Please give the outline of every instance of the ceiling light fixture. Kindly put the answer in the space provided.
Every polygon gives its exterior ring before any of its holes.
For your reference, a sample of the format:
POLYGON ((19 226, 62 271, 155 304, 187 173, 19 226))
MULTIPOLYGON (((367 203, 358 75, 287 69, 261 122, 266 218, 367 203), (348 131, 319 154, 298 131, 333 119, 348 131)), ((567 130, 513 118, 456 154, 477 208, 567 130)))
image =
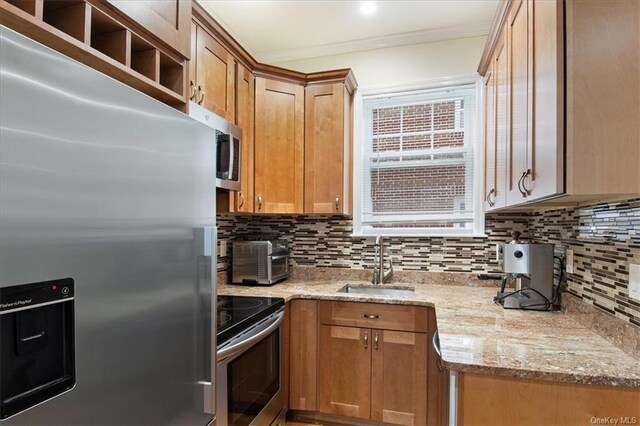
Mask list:
POLYGON ((370 15, 374 14, 377 10, 378 6, 374 2, 366 1, 365 2, 361 2, 360 10, 362 14, 366 15, 370 15))

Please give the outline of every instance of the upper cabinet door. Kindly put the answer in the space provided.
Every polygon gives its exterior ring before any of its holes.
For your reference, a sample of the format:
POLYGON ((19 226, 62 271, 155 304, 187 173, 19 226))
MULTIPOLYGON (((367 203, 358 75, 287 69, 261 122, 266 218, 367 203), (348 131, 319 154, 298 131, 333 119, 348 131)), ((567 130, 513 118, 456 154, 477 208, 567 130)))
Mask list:
POLYGON ((496 208, 495 202, 497 181, 496 176, 497 171, 496 160, 496 140, 496 103, 495 64, 491 64, 486 74, 484 83, 485 103, 484 107, 485 111, 484 143, 485 149, 484 205, 484 210, 489 211, 496 208))
POLYGON ((305 192, 304 213, 350 213, 351 209, 350 190, 350 153, 351 149, 350 140, 350 96, 344 84, 336 83, 335 84, 313 85, 305 87, 305 192))
POLYGON ((255 213, 303 213, 304 171, 304 87, 300 85, 262 78, 256 78, 255 145, 255 213))
POLYGON ((240 191, 234 192, 230 192, 232 198, 231 203, 231 208, 237 212, 254 212, 254 120, 255 80, 254 75, 240 64, 237 64, 236 81, 236 124, 242 129, 241 162, 241 174, 240 179, 241 187, 240 191))
POLYGON ((197 31, 198 27, 196 23, 192 21, 190 29, 191 33, 191 37, 190 46, 191 53, 189 67, 189 77, 190 81, 189 92, 189 101, 196 101, 196 97, 197 65, 197 31))
POLYGON ((563 21, 563 1, 528 1, 529 29, 529 130, 527 149, 527 174, 521 185, 527 195, 527 201, 548 197, 564 192, 564 106, 563 21))
POLYGON ((506 34, 504 31, 502 36, 499 40, 497 44, 493 63, 494 67, 495 92, 495 117, 496 121, 495 138, 495 164, 496 168, 495 175, 495 192, 493 200, 495 208, 505 207, 507 202, 507 157, 509 140, 508 125, 509 110, 508 97, 508 54, 506 46, 506 34))
POLYGON ((126 0, 107 0, 109 2, 170 47, 187 59, 190 59, 190 42, 191 0, 136 1, 126 0))
POLYGON ((522 187, 522 183, 527 173, 528 167, 528 160, 527 155, 529 144, 528 134, 529 120, 528 110, 529 104, 528 92, 529 88, 528 67, 529 25, 527 0, 519 0, 513 3, 513 7, 508 17, 507 41, 509 66, 508 70, 509 102, 510 106, 508 123, 509 133, 507 181, 507 205, 512 206, 526 202, 526 194, 522 187))
POLYGON ((198 25, 197 30, 197 40, 196 83, 198 91, 196 98, 197 102, 209 110, 233 122, 235 118, 235 61, 231 54, 207 32, 198 25))

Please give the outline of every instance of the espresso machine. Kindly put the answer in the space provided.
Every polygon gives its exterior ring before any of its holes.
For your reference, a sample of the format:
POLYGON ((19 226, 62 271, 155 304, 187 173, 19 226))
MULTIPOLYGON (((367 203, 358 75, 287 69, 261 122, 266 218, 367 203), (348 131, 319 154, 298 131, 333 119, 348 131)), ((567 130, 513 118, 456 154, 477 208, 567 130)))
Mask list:
POLYGON ((554 309, 554 244, 524 243, 519 242, 516 234, 512 243, 505 243, 500 245, 502 268, 505 275, 502 281, 501 289, 493 300, 506 309, 517 309, 546 311, 554 309), (507 283, 513 283, 512 288, 507 289, 507 283))

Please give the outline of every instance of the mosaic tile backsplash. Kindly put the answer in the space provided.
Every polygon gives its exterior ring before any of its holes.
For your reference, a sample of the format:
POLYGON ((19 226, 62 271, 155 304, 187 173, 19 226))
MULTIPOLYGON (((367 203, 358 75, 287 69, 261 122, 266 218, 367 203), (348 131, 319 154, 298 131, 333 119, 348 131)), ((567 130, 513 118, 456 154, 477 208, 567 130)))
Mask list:
MULTIPOLYGON (((371 269, 374 261, 374 238, 352 238, 352 220, 344 216, 295 215, 247 216, 218 215, 218 239, 234 239, 256 234, 278 234, 289 242, 292 253, 292 262, 294 266, 306 266, 371 269)), ((517 230, 525 236, 528 223, 528 216, 519 214, 500 214, 487 219, 486 224, 487 238, 400 238, 386 237, 385 247, 393 260, 394 270, 417 270, 443 272, 499 272, 495 252, 495 244, 510 240, 512 231, 517 230)), ((218 269, 223 270, 229 267, 230 257, 218 258, 218 269)))
POLYGON ((530 214, 528 230, 531 239, 535 241, 553 243, 557 245, 556 250, 564 254, 568 248, 574 251, 574 273, 567 275, 567 286, 569 292, 602 310, 640 327, 640 302, 629 299, 629 263, 640 264, 640 198, 624 202, 598 205, 574 209, 566 209, 530 214))
MULTIPOLYGON (((511 240, 511 231, 522 232, 521 238, 535 241, 556 243, 558 255, 564 256, 566 249, 574 249, 574 273, 566 276, 566 284, 569 292, 602 310, 640 327, 640 303, 629 299, 628 294, 629 263, 640 263, 640 198, 623 202, 534 213, 502 213, 488 215, 486 219, 486 238, 387 238, 387 246, 396 270, 442 271, 449 272, 500 272, 495 253, 495 244, 511 240)), ((278 234, 290 242, 293 266, 305 266, 371 269, 374 255, 373 239, 351 237, 352 221, 345 216, 289 215, 252 216, 248 215, 218 215, 218 239, 228 241, 254 234, 278 234)), ((230 256, 218 257, 218 271, 224 271, 230 268, 230 256)))

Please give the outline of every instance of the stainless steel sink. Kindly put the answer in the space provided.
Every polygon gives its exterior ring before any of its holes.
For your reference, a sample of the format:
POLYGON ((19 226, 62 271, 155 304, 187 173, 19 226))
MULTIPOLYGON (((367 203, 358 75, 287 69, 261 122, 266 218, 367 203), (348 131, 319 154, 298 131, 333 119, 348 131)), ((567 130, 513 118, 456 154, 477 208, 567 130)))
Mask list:
POLYGON ((381 295, 401 297, 412 297, 414 294, 414 289, 409 287, 397 287, 386 285, 354 285, 348 284, 339 289, 338 292, 343 293, 355 293, 364 294, 381 295))

